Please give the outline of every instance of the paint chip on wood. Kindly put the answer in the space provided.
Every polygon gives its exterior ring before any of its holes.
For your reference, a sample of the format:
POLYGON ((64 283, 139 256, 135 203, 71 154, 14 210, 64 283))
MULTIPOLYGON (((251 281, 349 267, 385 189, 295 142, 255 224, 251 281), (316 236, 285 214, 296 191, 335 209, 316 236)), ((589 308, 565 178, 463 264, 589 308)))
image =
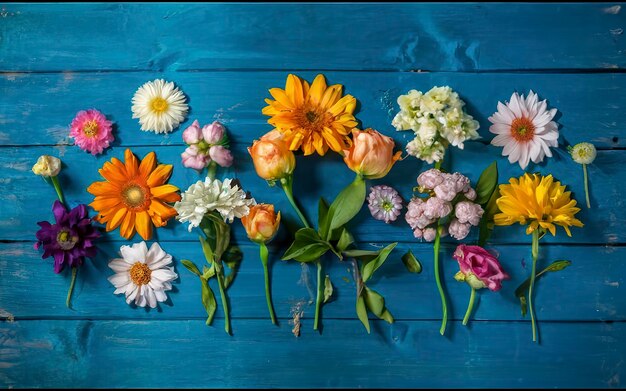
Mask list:
POLYGON ((617 14, 620 12, 621 8, 621 6, 620 5, 616 5, 614 6, 603 8, 603 12, 609 14, 617 14))

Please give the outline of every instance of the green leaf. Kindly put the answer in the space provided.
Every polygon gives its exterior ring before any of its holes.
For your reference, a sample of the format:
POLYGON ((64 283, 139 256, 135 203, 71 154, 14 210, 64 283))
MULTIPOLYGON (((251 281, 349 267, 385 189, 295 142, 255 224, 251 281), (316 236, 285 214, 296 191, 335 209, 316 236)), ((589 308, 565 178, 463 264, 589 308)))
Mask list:
POLYGON ((419 274, 422 270, 422 266, 418 259, 415 256, 410 249, 409 249, 401 258, 406 268, 409 272, 419 274))
POLYGON ((199 240, 206 260, 209 265, 211 265, 214 261, 214 254, 210 245, 206 239, 201 236, 199 236, 199 240))
POLYGON ((324 298, 323 303, 327 303, 332 296, 333 292, 333 288, 329 275, 326 275, 324 285, 324 298))
POLYGON ((191 272, 199 277, 203 276, 202 275, 196 265, 192 262, 188 260, 181 260, 181 262, 185 268, 186 268, 191 272))
POLYGON ((349 233, 347 229, 343 228, 338 242, 337 245, 337 251, 342 252, 346 249, 353 243, 354 243, 354 239, 352 235, 349 233))
POLYGON ((385 307, 385 302, 383 297, 375 291, 366 286, 364 287, 363 296, 367 307, 375 316, 380 317, 384 311, 385 307))
POLYGON ((320 225, 320 233, 322 237, 328 240, 333 230, 342 226, 347 223, 359 213, 365 200, 366 190, 365 180, 358 175, 354 181, 341 191, 330 206, 322 225, 320 225))
POLYGON ((365 327, 369 335, 370 331, 370 327, 365 302, 363 295, 359 295, 356 301, 356 309, 357 315, 359 319, 365 327))
POLYGON ((226 251, 222 256, 223 261, 227 264, 228 267, 232 269, 236 268, 236 264, 237 264, 242 260, 243 256, 241 249, 238 246, 232 245, 228 247, 226 251))
POLYGON ((230 243, 230 226, 226 223, 223 220, 219 214, 210 213, 205 216, 212 221, 215 229, 215 243, 214 254, 216 259, 220 259, 228 247, 230 243))
POLYGON ((209 268, 203 265, 203 273, 201 277, 202 278, 208 281, 208 280, 214 276, 215 276, 215 268, 213 265, 209 268))
POLYGON ((354 249, 350 249, 352 250, 345 250, 344 249, 343 254, 348 257, 357 258, 361 259, 362 258, 367 258, 372 259, 376 257, 380 253, 380 249, 379 251, 373 251, 354 249))
POLYGON ((497 185, 498 179, 498 173, 497 164, 495 160, 494 162, 485 169, 481 174, 478 181, 475 189, 477 194, 477 196, 474 202, 479 204, 482 206, 486 204, 489 200, 491 196, 497 185))
MULTIPOLYGON (((525 316, 527 312, 527 301, 526 294, 529 290, 531 277, 529 277, 521 284, 518 287, 515 291, 515 295, 519 298, 521 307, 522 316, 525 316)), ((535 283, 537 283, 538 279, 544 274, 548 272, 555 272, 560 271, 571 265, 571 261, 565 260, 559 260, 554 262, 544 269, 535 275, 535 283)))
POLYGON ((302 228, 296 232, 294 241, 282 257, 283 260, 295 259, 301 262, 308 262, 318 258, 330 249, 330 245, 328 243, 321 239, 317 232, 312 228, 302 228))
POLYGON ((488 202, 484 208, 483 206, 484 212, 479 224, 479 233, 478 246, 484 246, 489 238, 494 227, 493 220, 494 222, 494 217, 499 211, 496 201, 500 196, 500 192, 498 187, 496 187, 493 192, 488 202))
MULTIPOLYGON (((323 223, 327 216, 329 205, 327 201, 322 197, 320 197, 318 205, 318 224, 321 230, 323 223)), ((319 235, 323 236, 321 233, 319 235)))
POLYGON ((214 294, 209 286, 207 281, 201 278, 202 292, 202 301, 208 316, 206 322, 207 326, 211 324, 216 311, 217 305, 214 294))
POLYGON ((391 324, 392 323, 394 323, 394 319, 392 315, 388 310, 389 309, 385 309, 379 318, 384 320, 391 324))
POLYGON ((362 279, 365 283, 373 274, 386 260, 388 256, 398 243, 396 242, 390 244, 381 250, 377 256, 373 259, 364 263, 362 269, 362 279))

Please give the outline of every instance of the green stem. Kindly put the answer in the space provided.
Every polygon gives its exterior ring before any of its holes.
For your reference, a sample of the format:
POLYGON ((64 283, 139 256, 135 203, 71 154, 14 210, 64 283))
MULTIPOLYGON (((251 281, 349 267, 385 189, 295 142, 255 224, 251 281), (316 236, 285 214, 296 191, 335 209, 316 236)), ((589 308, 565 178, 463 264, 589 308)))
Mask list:
POLYGON ((320 258, 315 262, 317 267, 317 291, 316 304, 314 322, 314 330, 318 330, 320 310, 323 297, 322 284, 322 279, 323 271, 322 264, 320 258))
POLYGON ((590 202, 588 186, 588 179, 587 166, 586 164, 582 164, 583 168, 584 178, 584 184, 586 199, 587 207, 590 208, 590 202))
POLYGON ((57 178, 57 176, 52 176, 51 179, 51 181, 57 194, 59 200, 62 204, 66 204, 65 203, 61 187, 59 182, 57 178))
POLYGON ((209 163, 207 175, 211 180, 215 179, 217 170, 217 165, 215 161, 212 161, 209 163))
POLYGON ((467 325, 468 322, 473 309, 474 304, 475 300, 475 294, 476 290, 473 288, 471 288, 471 293, 467 310, 463 320, 463 325, 467 325))
POLYGON ((277 325, 275 314, 272 303, 271 295, 269 287, 268 259, 268 251, 267 247, 265 243, 260 243, 260 256, 264 271, 265 288, 266 300, 271 319, 273 324, 277 325))
POLYGON ((531 319, 532 330, 533 342, 537 342, 537 330, 534 312, 533 303, 533 297, 532 297, 535 279, 536 269, 536 265, 538 257, 539 247, 539 229, 535 229, 532 234, 532 267, 531 276, 528 295, 528 309, 530 313, 531 319))
POLYGON ((71 298, 73 291, 76 279, 78 269, 79 268, 75 266, 73 267, 72 268, 72 275, 70 285, 67 296, 66 301, 66 306, 71 309, 71 298))
POLYGON ((442 166, 443 158, 442 160, 435 162, 434 168, 440 170, 441 168, 441 164, 442 166))
POLYGON ((436 281, 439 293, 441 298, 443 314, 442 323, 440 330, 440 334, 444 335, 446 327, 447 321, 447 304, 445 294, 441 282, 439 268, 439 258, 440 240, 442 228, 438 221, 437 226, 436 235, 434 245, 434 268, 436 281))
POLYGON ((223 274, 223 268, 220 262, 216 260, 215 265, 220 265, 216 269, 216 275, 220 292, 221 298, 225 319, 225 331, 230 335, 230 327, 229 310, 226 296, 224 287, 223 274))
POLYGON ((293 195, 292 185, 293 181, 293 176, 289 174, 289 176, 281 179, 280 182, 283 189, 289 201, 293 208, 296 212, 303 224, 306 228, 310 228, 310 225, 301 211, 297 205, 293 195))

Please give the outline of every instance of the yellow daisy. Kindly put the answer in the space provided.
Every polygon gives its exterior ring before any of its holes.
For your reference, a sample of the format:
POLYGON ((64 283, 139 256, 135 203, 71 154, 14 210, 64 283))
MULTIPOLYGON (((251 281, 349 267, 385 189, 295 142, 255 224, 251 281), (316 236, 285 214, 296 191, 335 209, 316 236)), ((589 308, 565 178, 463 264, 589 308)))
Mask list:
POLYGON ((270 93, 275 100, 265 99, 268 106, 263 108, 262 113, 271 117, 268 122, 285 135, 285 139, 291 151, 301 149, 306 156, 316 152, 320 155, 324 155, 329 148, 338 153, 351 146, 350 131, 358 125, 353 114, 356 105, 356 99, 350 95, 342 96, 343 85, 338 84, 327 86, 324 76, 319 74, 311 84, 290 73, 287 78, 285 89, 275 88, 269 89, 270 93))

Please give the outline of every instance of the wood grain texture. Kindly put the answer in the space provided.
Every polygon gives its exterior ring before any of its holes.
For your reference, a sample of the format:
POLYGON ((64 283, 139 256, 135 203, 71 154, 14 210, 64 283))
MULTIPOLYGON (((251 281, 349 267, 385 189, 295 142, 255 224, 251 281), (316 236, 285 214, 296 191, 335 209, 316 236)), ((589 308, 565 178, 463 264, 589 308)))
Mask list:
POLYGON ((504 7, 498 4, 378 4, 203 4, 160 4, 6 5, 0 29, 3 44, 0 48, 0 70, 11 71, 124 70, 273 69, 473 71, 535 69, 622 69, 626 64, 622 51, 626 48, 626 42, 621 32, 625 26, 623 10, 614 3, 578 4, 543 4, 540 11, 534 4, 511 4, 504 7))
POLYGON ((323 336, 305 328, 300 339, 290 333, 291 326, 267 327, 262 320, 249 320, 241 333, 229 338, 221 328, 207 329, 201 320, 171 321, 109 321, 68 320, 64 321, 22 321, 0 324, 1 382, 9 387, 109 387, 112 383, 119 387, 165 387, 284 388, 389 388, 394 387, 417 388, 482 388, 487 383, 493 388, 541 387, 598 388, 619 387, 626 372, 623 362, 623 348, 626 336, 625 323, 572 323, 568 325, 569 332, 563 332, 563 323, 541 323, 543 345, 531 344, 529 325, 524 323, 476 322, 469 329, 456 322, 452 322, 449 338, 439 336, 437 321, 414 321, 389 325, 381 321, 374 321, 372 335, 363 333, 357 320, 337 320, 325 322, 323 336))

